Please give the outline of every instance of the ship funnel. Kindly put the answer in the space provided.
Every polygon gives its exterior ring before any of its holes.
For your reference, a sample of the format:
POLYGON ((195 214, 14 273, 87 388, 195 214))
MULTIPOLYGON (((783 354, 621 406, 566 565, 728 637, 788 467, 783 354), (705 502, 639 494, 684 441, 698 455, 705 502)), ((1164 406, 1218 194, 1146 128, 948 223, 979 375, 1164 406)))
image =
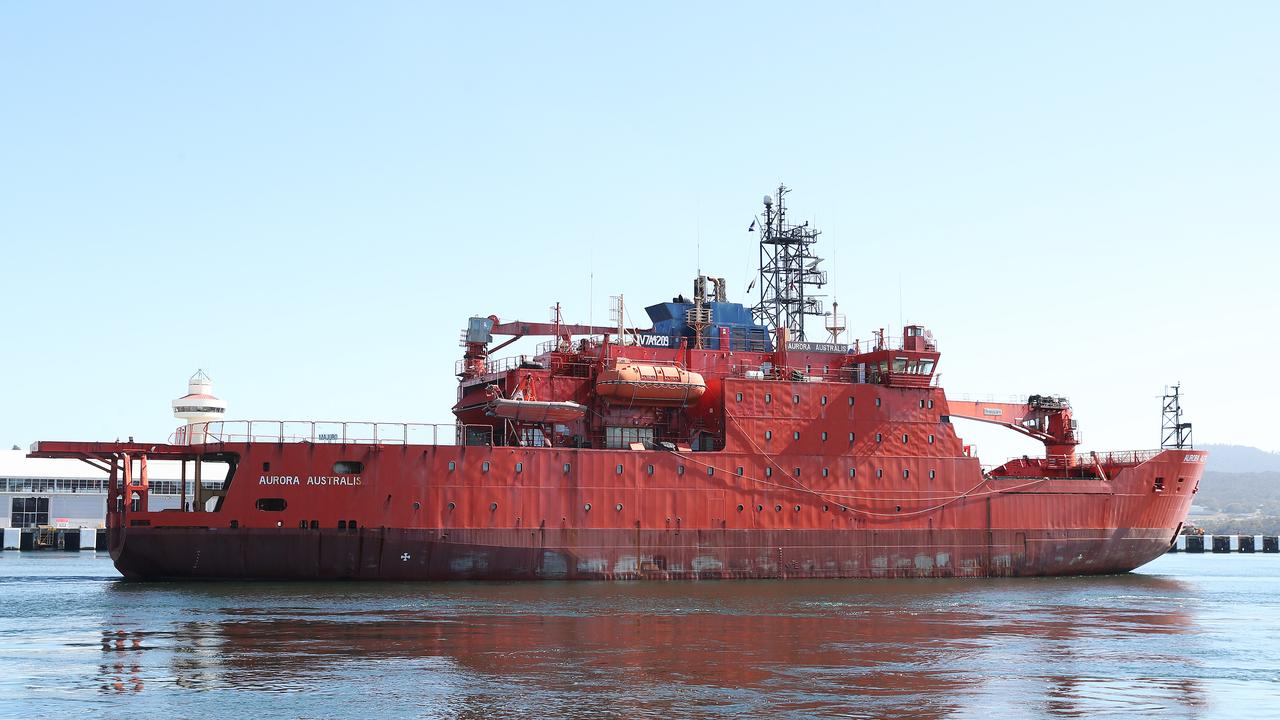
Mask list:
POLYGON ((213 395, 213 380, 200 368, 196 373, 189 378, 187 394, 171 402, 175 418, 187 421, 185 440, 186 444, 204 444, 206 436, 206 423, 223 419, 227 403, 213 395))

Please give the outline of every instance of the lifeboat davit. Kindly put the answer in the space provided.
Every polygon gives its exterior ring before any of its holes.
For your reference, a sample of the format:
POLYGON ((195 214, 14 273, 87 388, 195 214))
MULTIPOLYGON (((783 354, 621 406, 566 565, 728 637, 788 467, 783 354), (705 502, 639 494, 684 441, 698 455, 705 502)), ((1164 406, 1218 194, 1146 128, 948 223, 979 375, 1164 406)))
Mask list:
POLYGON ((634 404, 668 406, 683 406, 696 402, 706 391, 705 381, 700 374, 673 366, 630 362, 624 359, 618 359, 613 368, 601 370, 596 383, 596 390, 598 395, 612 402, 634 404))

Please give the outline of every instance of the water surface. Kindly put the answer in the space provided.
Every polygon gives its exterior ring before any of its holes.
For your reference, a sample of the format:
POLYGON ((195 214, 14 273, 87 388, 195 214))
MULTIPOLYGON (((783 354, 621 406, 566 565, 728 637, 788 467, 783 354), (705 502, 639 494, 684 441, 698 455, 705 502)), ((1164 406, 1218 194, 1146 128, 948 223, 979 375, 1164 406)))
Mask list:
POLYGON ((664 583, 124 583, 104 555, 6 552, 0 555, 0 717, 130 717, 477 718, 500 717, 743 717, 990 718, 1043 717, 1280 718, 1280 555, 1167 555, 1134 574, 1113 577, 988 580, 718 581, 664 583))

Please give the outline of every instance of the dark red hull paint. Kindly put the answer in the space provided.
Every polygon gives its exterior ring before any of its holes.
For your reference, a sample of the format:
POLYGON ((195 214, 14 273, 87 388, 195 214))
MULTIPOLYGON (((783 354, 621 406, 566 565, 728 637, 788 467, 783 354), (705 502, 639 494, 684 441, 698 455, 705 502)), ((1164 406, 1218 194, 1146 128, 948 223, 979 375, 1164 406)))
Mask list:
POLYGON ((265 530, 181 528, 131 528, 116 535, 112 555, 120 571, 129 579, 259 578, 285 579, 450 580, 833 578, 972 577, 1105 574, 1130 571, 1167 551, 1174 536, 1168 529, 1104 529, 1049 532, 954 530, 945 531, 749 530, 628 531, 622 530, 430 530, 362 529, 355 532, 289 529, 265 530))

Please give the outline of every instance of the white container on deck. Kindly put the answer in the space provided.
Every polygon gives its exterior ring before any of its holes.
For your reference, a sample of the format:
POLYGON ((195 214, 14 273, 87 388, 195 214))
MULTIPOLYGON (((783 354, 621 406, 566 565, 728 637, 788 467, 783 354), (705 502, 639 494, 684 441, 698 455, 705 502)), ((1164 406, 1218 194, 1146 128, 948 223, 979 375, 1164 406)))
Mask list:
POLYGON ((80 528, 80 540, 79 549, 82 551, 96 551, 96 546, 97 533, 96 528, 86 527, 80 528))
POLYGON ((21 528, 3 528, 3 550, 19 550, 21 541, 21 528))

